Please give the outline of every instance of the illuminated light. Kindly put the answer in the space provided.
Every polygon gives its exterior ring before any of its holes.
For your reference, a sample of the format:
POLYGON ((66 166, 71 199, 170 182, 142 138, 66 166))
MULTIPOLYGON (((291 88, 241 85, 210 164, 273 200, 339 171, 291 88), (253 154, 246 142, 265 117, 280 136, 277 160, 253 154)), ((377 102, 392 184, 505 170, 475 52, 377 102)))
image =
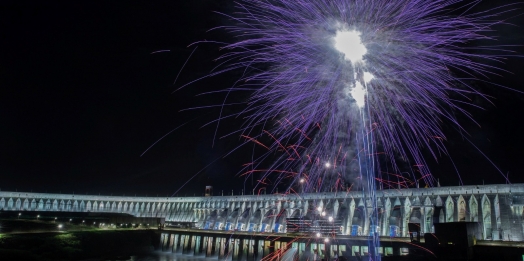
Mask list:
POLYGON ((360 37, 361 33, 353 30, 354 31, 337 31, 335 38, 334 36, 336 50, 344 54, 344 59, 350 61, 354 64, 355 63, 363 60, 363 56, 367 53, 367 48, 363 45, 360 37))
POLYGON ((353 99, 354 99, 356 103, 359 108, 363 108, 365 104, 365 97, 367 92, 362 84, 361 85, 358 81, 355 83, 355 87, 350 90, 350 94, 353 99))
POLYGON ((317 232, 316 235, 316 237, 319 237, 317 238, 321 237, 321 234, 317 232))
POLYGON ((326 212, 324 211, 320 214, 323 216, 327 215, 326 214, 326 212))
POLYGON ((302 177, 300 180, 300 183, 304 183, 305 181, 302 177))
POLYGON ((329 242, 329 238, 325 238, 324 241, 324 242, 328 243, 329 242))
POLYGON ((316 209, 320 212, 322 212, 322 207, 319 207, 316 209))
POLYGON ((331 166, 332 165, 328 162, 326 162, 325 165, 326 168, 330 168, 331 166))
POLYGON ((365 83, 369 83, 370 81, 374 79, 374 75, 368 72, 364 72, 363 77, 365 83))
POLYGON ((58 226, 59 229, 63 227, 62 223, 61 225, 60 223, 58 226))
POLYGON ((328 221, 333 222, 333 217, 331 215, 328 219, 328 221))

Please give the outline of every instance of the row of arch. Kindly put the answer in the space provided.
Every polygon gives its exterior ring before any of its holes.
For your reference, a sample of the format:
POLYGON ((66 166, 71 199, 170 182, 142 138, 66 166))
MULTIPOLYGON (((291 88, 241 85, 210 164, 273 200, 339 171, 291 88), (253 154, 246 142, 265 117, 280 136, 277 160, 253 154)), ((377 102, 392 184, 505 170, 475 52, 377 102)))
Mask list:
POLYGON ((372 212, 371 203, 361 198, 343 199, 331 199, 284 201, 280 200, 245 202, 209 201, 195 206, 193 221, 197 223, 197 227, 205 229, 224 230, 238 230, 264 232, 286 232, 286 218, 301 217, 308 219, 320 219, 330 217, 341 222, 341 233, 350 234, 353 227, 357 226, 360 230, 359 235, 366 235, 374 230, 382 236, 391 235, 392 226, 397 230, 395 236, 408 237, 408 223, 420 223, 421 233, 428 233, 433 232, 433 224, 438 223, 468 221, 481 223, 483 238, 491 238, 492 231, 501 227, 501 221, 498 195, 489 196, 485 195, 462 195, 442 197, 438 196, 414 197, 379 198, 377 213, 372 212), (370 217, 375 214, 378 218, 378 224, 371 224, 370 217), (324 216, 320 215, 324 211, 324 216))
POLYGON ((85 200, 69 200, 46 198, 0 198, 0 210, 25 211, 51 211, 86 212, 101 212, 124 213, 139 217, 161 217, 174 220, 185 220, 189 221, 193 219, 191 209, 194 204, 185 202, 144 202, 122 201, 85 200))
MULTIPOLYGON (((354 226, 360 227, 360 234, 367 234, 376 229, 383 236, 389 235, 392 226, 398 227, 398 236, 408 236, 407 223, 420 223, 422 233, 432 232, 434 223, 465 221, 480 222, 484 238, 490 238, 493 231, 501 229, 501 214, 498 194, 471 195, 464 195, 397 197, 379 197, 377 213, 373 213, 370 202, 362 198, 336 198, 308 199, 292 198, 288 200, 280 196, 251 197, 241 200, 224 197, 212 197, 188 198, 181 202, 153 200, 149 201, 80 199, 68 199, 9 197, 0 197, 0 210, 99 212, 125 213, 139 217, 160 217, 172 222, 194 222, 199 228, 216 229, 286 232, 286 219, 294 217, 303 217, 311 219, 322 219, 321 212, 325 212, 325 218, 330 217, 340 221, 342 234, 350 234, 354 226), (370 218, 373 214, 378 217, 378 223, 372 225, 370 218)), ((522 217, 522 207, 519 214, 517 210, 515 215, 522 217)))

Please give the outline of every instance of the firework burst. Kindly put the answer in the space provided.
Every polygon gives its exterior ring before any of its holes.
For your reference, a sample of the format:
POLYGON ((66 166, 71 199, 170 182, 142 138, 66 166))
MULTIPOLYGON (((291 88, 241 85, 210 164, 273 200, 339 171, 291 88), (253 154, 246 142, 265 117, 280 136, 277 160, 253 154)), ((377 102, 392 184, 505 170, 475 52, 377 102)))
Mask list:
MULTIPOLYGON (((309 182, 306 190, 330 190, 342 180, 353 183, 362 176, 361 169, 378 169, 378 153, 400 174, 400 162, 418 166, 421 178, 429 185, 433 181, 420 149, 425 148, 435 158, 446 153, 445 143, 446 137, 441 126, 444 121, 462 129, 454 116, 459 113, 471 118, 466 109, 472 105, 468 97, 481 94, 452 72, 458 72, 471 78, 492 73, 495 68, 490 65, 492 61, 500 61, 502 54, 474 53, 464 45, 479 40, 490 39, 486 34, 494 24, 501 23, 495 18, 503 12, 494 11, 468 14, 468 10, 478 2, 438 0, 365 1, 361 0, 305 1, 263 0, 244 0, 236 3, 236 11, 229 16, 235 25, 221 27, 236 36, 237 41, 226 45, 217 74, 230 70, 243 69, 243 74, 238 85, 225 91, 243 90, 253 92, 243 112, 233 115, 245 118, 245 125, 239 130, 246 143, 255 143, 267 149, 267 153, 248 166, 252 169, 279 150, 281 156, 265 171, 266 175, 284 170, 294 174, 295 181, 307 175, 309 182), (270 138, 270 144, 262 144, 263 136, 270 138)), ((378 171, 371 180, 382 180, 378 171)))

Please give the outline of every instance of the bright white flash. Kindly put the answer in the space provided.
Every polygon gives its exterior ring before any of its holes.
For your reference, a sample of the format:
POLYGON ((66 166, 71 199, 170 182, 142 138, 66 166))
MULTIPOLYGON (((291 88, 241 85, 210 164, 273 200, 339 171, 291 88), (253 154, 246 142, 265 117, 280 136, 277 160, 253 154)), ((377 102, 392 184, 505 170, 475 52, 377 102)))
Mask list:
MULTIPOLYGON (((351 31, 337 31, 335 38, 335 48, 344 54, 344 59, 350 61, 354 66, 354 64, 363 60, 363 56, 366 55, 367 51, 366 47, 362 44, 361 37, 360 38, 361 33, 357 31, 353 30, 351 31)), ((356 103, 359 108, 363 108, 365 104, 366 89, 364 87, 360 82, 356 81, 354 87, 349 92, 351 96, 356 102, 356 103)), ((374 77, 370 72, 364 72, 363 79, 365 84, 370 82, 374 77)))
POLYGON ((365 99, 366 91, 364 87, 357 81, 355 84, 355 86, 350 92, 351 95, 356 102, 356 103, 359 108, 363 108, 365 104, 365 99))
POLYGON ((363 60, 363 56, 367 53, 367 49, 362 43, 360 37, 361 33, 353 30, 354 31, 337 31, 335 38, 334 37, 335 43, 335 47, 338 51, 342 52, 345 56, 345 60, 350 60, 353 64, 359 61, 363 60))
POLYGON ((374 75, 368 72, 364 72, 363 77, 364 81, 366 84, 370 82, 373 78, 374 80, 374 75))

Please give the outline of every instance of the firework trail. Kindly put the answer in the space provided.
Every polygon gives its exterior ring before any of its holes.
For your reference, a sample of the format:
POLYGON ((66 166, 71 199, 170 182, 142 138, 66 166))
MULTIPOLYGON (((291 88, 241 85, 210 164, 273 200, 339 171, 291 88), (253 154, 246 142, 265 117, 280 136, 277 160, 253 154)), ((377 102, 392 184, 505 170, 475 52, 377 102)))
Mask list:
MULTIPOLYGON (((226 53, 218 59, 224 67, 214 74, 237 69, 245 70, 238 87, 229 88, 227 92, 237 90, 253 92, 246 108, 240 114, 219 117, 243 116, 246 124, 239 130, 249 143, 268 135, 272 141, 265 157, 278 150, 283 152, 271 169, 294 169, 297 173, 306 172, 324 177, 328 169, 333 173, 347 173, 359 169, 357 156, 376 154, 378 148, 400 174, 398 161, 418 166, 425 182, 431 185, 432 179, 420 149, 425 147, 435 158, 447 152, 444 145, 446 138, 440 124, 447 121, 462 130, 454 115, 460 113, 472 118, 465 108, 475 106, 468 101, 472 95, 484 96, 452 72, 457 71, 469 77, 490 74, 495 70, 490 61, 500 61, 504 56, 485 52, 472 53, 465 44, 490 38, 484 35, 494 24, 501 23, 495 16, 502 14, 496 10, 486 13, 467 14, 468 10, 478 2, 440 0, 362 1, 341 0, 325 1, 244 0, 237 3, 237 10, 230 16, 236 25, 220 27, 235 35, 239 41, 224 46, 226 53), (356 145, 359 131, 370 145, 356 145)), ((325 190, 334 184, 324 184, 318 189, 325 190)), ((478 47, 474 49, 497 49, 497 47, 478 47)))
MULTIPOLYGON (((432 184, 433 180, 421 151, 423 147, 435 158, 446 153, 445 143, 446 137, 441 126, 444 121, 463 131, 454 115, 461 114, 471 117, 466 108, 475 106, 468 99, 474 95, 484 96, 469 85, 465 78, 456 77, 455 71, 472 79, 490 74, 497 69, 490 65, 501 60, 504 53, 474 52, 465 45, 478 40, 490 39, 486 34, 494 24, 501 23, 496 17, 504 12, 496 9, 489 12, 467 13, 477 3, 458 0, 295 0, 241 0, 236 5, 236 11, 229 16, 235 25, 221 27, 236 36, 237 41, 223 46, 226 51, 218 60, 221 64, 213 75, 240 68, 244 73, 237 85, 225 91, 251 91, 252 95, 243 111, 234 115, 221 115, 219 120, 228 117, 244 117, 245 123, 239 131, 246 143, 263 144, 258 140, 269 139, 271 144, 262 145, 268 151, 248 167, 255 170, 263 160, 271 158, 278 150, 281 156, 265 172, 265 176, 275 173, 278 177, 284 170, 294 173, 294 182, 307 177, 306 191, 331 191, 341 179, 350 183, 361 182, 358 186, 376 205, 374 198, 375 180, 381 180, 379 162, 388 162, 397 173, 401 173, 401 164, 418 165, 420 177, 426 184, 432 184), (379 151, 385 160, 379 161, 379 151)), ((479 49, 504 51, 502 47, 477 47, 479 49)))

